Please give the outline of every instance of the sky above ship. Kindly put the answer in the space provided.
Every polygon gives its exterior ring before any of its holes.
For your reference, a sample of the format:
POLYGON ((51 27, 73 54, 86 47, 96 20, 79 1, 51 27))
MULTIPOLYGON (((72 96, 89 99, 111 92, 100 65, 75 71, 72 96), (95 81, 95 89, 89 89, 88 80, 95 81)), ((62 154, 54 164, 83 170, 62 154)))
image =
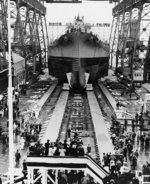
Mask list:
MULTIPOLYGON (((69 22, 73 23, 75 16, 80 16, 80 17, 84 16, 84 22, 96 25, 98 23, 112 23, 112 9, 114 6, 114 4, 110 4, 107 0, 107 2, 91 1, 82 1, 82 3, 75 4, 75 3, 70 4, 72 3, 65 4, 59 3, 45 3, 45 5, 47 9, 47 13, 46 17, 47 19, 47 23, 57 23, 61 22, 63 26, 64 25, 69 22)), ((104 41, 109 41, 110 29, 112 27, 106 28, 108 27, 102 28, 104 27, 92 27, 95 28, 91 30, 92 32, 97 34, 100 39, 104 41)), ((52 42, 56 39, 63 33, 65 33, 65 27, 59 27, 55 26, 57 27, 48 27, 48 31, 50 42, 52 42)))
POLYGON ((59 22, 64 23, 71 22, 73 21, 75 16, 84 16, 84 18, 85 22, 92 23, 111 23, 112 21, 112 9, 114 6, 114 4, 110 4, 108 1, 104 2, 94 1, 82 1, 82 3, 76 3, 78 4, 72 3, 49 3, 45 3, 45 5, 47 9, 47 22, 59 22))

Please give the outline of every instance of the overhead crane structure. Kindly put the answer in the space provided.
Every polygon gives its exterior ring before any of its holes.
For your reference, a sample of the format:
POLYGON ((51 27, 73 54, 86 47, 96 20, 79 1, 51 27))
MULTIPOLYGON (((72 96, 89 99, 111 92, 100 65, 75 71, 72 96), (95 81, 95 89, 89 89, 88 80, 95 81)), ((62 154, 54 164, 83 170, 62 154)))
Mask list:
POLYGON ((116 69, 120 68, 122 73, 126 73, 125 72, 127 69, 128 73, 132 83, 133 81, 133 74, 134 70, 139 69, 143 69, 144 67, 144 80, 147 81, 149 77, 150 73, 150 69, 144 66, 150 66, 148 63, 147 56, 148 43, 150 34, 150 0, 123 0, 122 2, 118 3, 117 4, 113 9, 112 14, 113 12, 113 18, 110 37, 110 65, 111 67, 116 69))
POLYGON ((11 15, 14 20, 15 18, 15 22, 13 26, 14 30, 14 34, 12 46, 13 50, 20 53, 26 60, 27 61, 31 59, 33 60, 34 72, 33 70, 34 74, 37 70, 40 70, 41 66, 42 59, 43 59, 43 63, 46 63, 47 48, 48 42, 48 37, 46 21, 46 9, 41 0, 11 0, 11 15))
POLYGON ((6 18, 7 10, 7 2, 3 1, 0 1, 0 21, 1 19, 0 24, 0 54, 1 52, 0 57, 0 71, 3 71, 7 69, 8 68, 8 64, 4 61, 6 61, 6 52, 8 49, 8 44, 7 39, 8 35, 7 24, 7 16, 6 18))
MULTIPOLYGON (((46 64, 47 49, 48 43, 48 37, 46 19, 46 8, 43 4, 43 0, 10 0, 11 22, 11 41, 12 51, 17 53, 23 57, 25 58, 25 63, 27 68, 27 62, 29 61, 33 62, 33 70, 35 70, 31 73, 36 73, 41 67, 41 63, 46 64)), ((6 52, 8 40, 7 25, 7 0, 0 0, 0 4, 1 26, 1 50, 4 56, 6 52)))

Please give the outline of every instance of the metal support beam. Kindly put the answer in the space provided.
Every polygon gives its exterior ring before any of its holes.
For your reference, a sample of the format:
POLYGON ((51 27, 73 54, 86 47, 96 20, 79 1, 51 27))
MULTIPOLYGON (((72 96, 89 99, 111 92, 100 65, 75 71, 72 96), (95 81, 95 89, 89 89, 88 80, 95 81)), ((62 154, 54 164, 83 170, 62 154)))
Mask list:
MULTIPOLYGON (((19 0, 19 5, 21 6, 23 6, 27 7, 27 5, 30 9, 35 10, 38 12, 43 14, 44 16, 46 13, 46 8, 40 1, 36 0, 19 0)), ((18 0, 10 0, 15 2, 18 3, 18 0)))
POLYGON ((47 178, 54 184, 55 184, 55 182, 50 175, 47 174, 47 178))
POLYGON ((109 40, 110 47, 110 51, 111 57, 110 55, 111 62, 110 60, 111 64, 111 68, 116 68, 116 65, 119 65, 116 63, 116 59, 114 59, 116 56, 117 49, 118 37, 118 28, 119 16, 115 17, 113 19, 111 31, 110 42, 109 40))
POLYGON ((9 128, 9 166, 10 180, 10 184, 13 184, 14 182, 14 164, 13 160, 14 158, 14 154, 13 137, 13 99, 12 101, 13 95, 13 88, 12 84, 13 86, 12 75, 12 67, 11 50, 11 32, 10 28, 11 30, 10 18, 11 14, 10 9, 10 0, 7 1, 8 5, 8 10, 7 8, 8 14, 8 61, 9 65, 8 82, 8 107, 9 113, 8 111, 9 128))
POLYGON ((55 173, 55 184, 58 184, 58 170, 56 170, 55 173))
POLYGON ((32 168, 30 169, 30 173, 31 175, 30 174, 31 180, 31 184, 34 184, 34 168, 32 168))
POLYGON ((150 3, 150 0, 123 0, 123 1, 118 4, 118 5, 114 7, 112 13, 113 11, 113 16, 117 16, 116 15, 124 13, 125 10, 127 12, 131 10, 129 9, 137 8, 146 3, 150 3))
MULTIPOLYGON (((148 64, 144 64, 145 57, 146 58, 150 56, 146 55, 148 44, 148 42, 150 34, 150 0, 124 0, 116 6, 113 10, 113 28, 114 27, 111 32, 110 46, 111 48, 111 61, 113 61, 113 66, 115 62, 116 64, 116 69, 118 65, 118 61, 121 61, 121 65, 122 69, 126 71, 130 76, 132 83, 133 81, 133 74, 135 70, 141 69, 145 66, 148 64), (121 23, 121 28, 118 33, 117 30, 119 26, 119 17, 121 16, 123 17, 121 23), (144 47, 143 51, 141 54, 141 48, 144 47), (125 61, 126 63, 126 69, 124 66, 125 61), (115 20, 117 20, 117 23, 114 21, 115 20), (115 60, 115 56, 116 54, 116 58, 115 60)), ((148 76, 146 73, 143 75, 148 76)), ((149 71, 144 69, 146 71, 150 72, 149 71)))
POLYGON ((0 17, 1 23, 0 28, 1 26, 0 35, 0 50, 1 54, 0 69, 1 72, 5 71, 8 67, 8 65, 6 61, 6 51, 8 51, 8 36, 7 21, 7 1, 0 1, 0 17))
POLYGON ((31 184, 30 179, 30 169, 31 168, 27 167, 27 184, 31 184))
POLYGON ((41 56, 43 52, 47 53, 48 40, 48 36, 47 27, 45 16, 46 12, 46 8, 44 6, 41 2, 42 1, 34 0, 12 0, 11 5, 11 16, 15 21, 13 25, 12 25, 14 29, 14 36, 12 46, 13 51, 16 52, 20 55, 25 58, 25 67, 26 75, 25 82, 29 81, 33 76, 33 73, 40 73, 42 71, 41 56), (39 58, 32 69, 32 72, 29 69, 28 64, 27 66, 28 61, 33 62, 34 65, 34 58, 38 56, 38 58, 39 58), (33 71, 35 68, 38 69, 34 72, 33 71))
POLYGON ((44 57, 45 61, 45 66, 47 66, 48 60, 48 46, 50 45, 49 40, 48 32, 47 28, 46 24, 47 25, 45 16, 42 18, 44 19, 43 23, 43 27, 45 27, 45 32, 46 38, 44 39, 45 41, 45 48, 44 53, 45 51, 45 57, 44 55, 45 59, 44 57))
POLYGON ((150 61, 149 63, 150 55, 150 38, 149 36, 148 49, 146 55, 144 66, 144 80, 145 82, 149 82, 150 80, 150 61))
POLYGON ((47 169, 45 168, 41 168, 42 178, 42 182, 43 184, 47 184, 47 169))
POLYGON ((139 56, 139 51, 137 49, 138 43, 139 45, 140 37, 140 28, 141 20, 142 16, 143 6, 141 5, 138 10, 138 12, 137 16, 138 16, 136 20, 137 22, 137 24, 133 30, 133 28, 134 24, 131 28, 131 35, 133 38, 134 42, 133 49, 133 53, 131 55, 131 68, 130 66, 131 72, 130 70, 131 76, 131 81, 133 86, 133 65, 137 64, 136 63, 137 56, 139 56), (133 37, 132 35, 133 33, 133 37))

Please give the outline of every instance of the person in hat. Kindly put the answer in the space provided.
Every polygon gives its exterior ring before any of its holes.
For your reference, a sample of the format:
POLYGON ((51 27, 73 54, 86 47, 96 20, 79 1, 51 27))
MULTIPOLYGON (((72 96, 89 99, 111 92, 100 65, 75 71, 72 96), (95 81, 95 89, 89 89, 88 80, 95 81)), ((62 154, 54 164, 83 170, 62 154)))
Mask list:
POLYGON ((88 144, 87 149, 87 154, 90 154, 91 152, 91 148, 90 144, 88 144))
POLYGON ((50 141, 51 140, 46 140, 48 141, 45 143, 45 154, 47 157, 49 153, 50 141))
POLYGON ((20 161, 21 156, 19 150, 17 150, 17 152, 15 154, 16 167, 19 167, 20 161))

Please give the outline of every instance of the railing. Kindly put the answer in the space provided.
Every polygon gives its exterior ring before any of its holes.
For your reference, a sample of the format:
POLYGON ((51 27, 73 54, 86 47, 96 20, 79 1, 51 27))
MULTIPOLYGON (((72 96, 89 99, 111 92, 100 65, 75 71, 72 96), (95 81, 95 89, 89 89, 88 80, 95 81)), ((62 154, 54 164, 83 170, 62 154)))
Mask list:
POLYGON ((150 184, 150 175, 142 175, 142 184, 150 184))
MULTIPOLYGON (((25 178, 23 172, 22 174, 22 169, 14 168, 14 183, 19 183, 17 184, 21 183, 22 183, 22 182, 25 178)), ((5 178, 6 181, 3 181, 3 184, 10 184, 10 180, 9 179, 10 173, 9 172, 2 175, 1 176, 5 178)))
POLYGON ((149 175, 147 174, 148 175, 142 174, 142 171, 141 170, 137 170, 136 173, 135 173, 137 178, 141 181, 140 184, 150 184, 150 173, 149 175))
POLYGON ((53 169, 53 168, 55 169, 64 170, 68 169, 77 170, 84 170, 98 182, 101 183, 104 177, 105 178, 108 174, 108 172, 100 165, 93 159, 90 156, 86 155, 83 157, 72 157, 68 156, 64 157, 58 156, 59 157, 54 156, 50 156, 44 157, 46 156, 40 156, 40 158, 35 156, 28 156, 26 161, 27 165, 27 167, 32 167, 33 169, 35 165, 36 169, 43 167, 53 169))
MULTIPOLYGON (((14 183, 16 183, 21 184, 22 182, 25 178, 26 177, 22 177, 18 176, 19 177, 14 178, 14 183)), ((4 181, 3 184, 10 184, 10 180, 6 180, 8 181, 4 181)))
POLYGON ((91 156, 87 155, 86 156, 90 162, 91 163, 93 163, 98 169, 99 167, 99 171, 100 170, 106 175, 110 174, 100 165, 100 164, 95 161, 97 160, 94 160, 91 156))

